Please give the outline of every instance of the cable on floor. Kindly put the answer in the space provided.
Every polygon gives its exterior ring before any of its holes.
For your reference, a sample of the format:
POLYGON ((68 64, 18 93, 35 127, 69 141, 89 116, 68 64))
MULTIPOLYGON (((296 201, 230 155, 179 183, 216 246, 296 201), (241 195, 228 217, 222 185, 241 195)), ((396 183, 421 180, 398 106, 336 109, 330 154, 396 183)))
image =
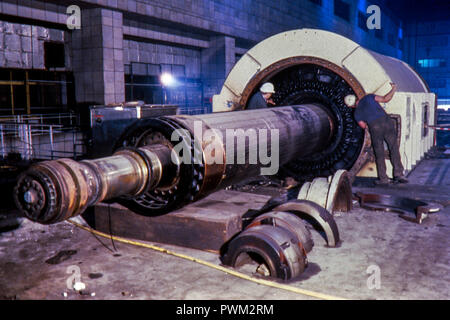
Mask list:
POLYGON ((80 228, 97 235, 123 243, 124 243, 147 248, 170 255, 174 256, 198 263, 234 276, 263 285, 280 289, 324 300, 347 300, 347 299, 339 297, 321 293, 303 289, 292 286, 263 279, 257 279, 237 271, 199 259, 183 254, 179 253, 160 247, 154 245, 128 239, 107 234, 82 225, 76 222, 67 219, 67 221, 80 228))

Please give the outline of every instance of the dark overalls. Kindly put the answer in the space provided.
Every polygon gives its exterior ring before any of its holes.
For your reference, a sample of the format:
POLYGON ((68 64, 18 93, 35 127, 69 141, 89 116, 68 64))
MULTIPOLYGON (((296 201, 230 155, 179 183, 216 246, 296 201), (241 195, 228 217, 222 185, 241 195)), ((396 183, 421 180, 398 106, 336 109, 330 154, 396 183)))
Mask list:
POLYGON ((266 108, 268 107, 267 103, 262 94, 259 90, 257 93, 253 95, 248 104, 247 109, 247 110, 252 109, 257 109, 266 108))
POLYGON ((383 140, 387 143, 390 155, 390 159, 394 170, 393 174, 395 178, 403 177, 403 173, 404 169, 401 160, 397 138, 397 133, 395 120, 389 117, 382 107, 375 99, 375 94, 368 94, 359 101, 354 113, 354 117, 357 122, 362 121, 366 122, 368 126, 371 138, 373 148, 376 160, 376 164, 379 180, 383 182, 387 182, 388 178, 386 171, 384 147, 383 140))

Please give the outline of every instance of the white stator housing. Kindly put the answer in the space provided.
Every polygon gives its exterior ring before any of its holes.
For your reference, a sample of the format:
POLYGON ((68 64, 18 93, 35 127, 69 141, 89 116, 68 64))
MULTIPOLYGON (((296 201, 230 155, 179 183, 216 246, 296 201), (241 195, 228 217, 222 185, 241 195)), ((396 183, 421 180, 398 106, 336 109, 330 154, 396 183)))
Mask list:
MULTIPOLYGON (((376 168, 370 146, 370 138, 368 132, 363 133, 349 122, 349 112, 344 109, 343 98, 346 94, 353 93, 360 98, 366 94, 385 95, 391 89, 390 82, 396 82, 398 89, 392 100, 384 106, 387 112, 397 120, 399 130, 400 152, 405 170, 410 171, 433 145, 434 139, 434 131, 425 129, 425 125, 435 125, 436 95, 430 91, 424 80, 407 64, 397 59, 379 54, 364 48, 354 41, 332 32, 313 29, 300 29, 281 33, 265 39, 246 52, 236 64, 227 77, 220 94, 213 96, 213 112, 219 112, 245 109, 250 98, 265 81, 273 82, 276 92, 274 98, 279 105, 289 105, 307 103, 319 103, 328 108, 336 117, 337 137, 336 146, 328 148, 328 154, 305 160, 299 167, 303 173, 311 172, 311 176, 329 176, 341 169, 348 170, 351 176, 377 177, 376 168), (360 145, 357 149, 346 151, 356 145, 360 145)), ((387 158, 387 174, 392 177, 392 166, 387 158)))

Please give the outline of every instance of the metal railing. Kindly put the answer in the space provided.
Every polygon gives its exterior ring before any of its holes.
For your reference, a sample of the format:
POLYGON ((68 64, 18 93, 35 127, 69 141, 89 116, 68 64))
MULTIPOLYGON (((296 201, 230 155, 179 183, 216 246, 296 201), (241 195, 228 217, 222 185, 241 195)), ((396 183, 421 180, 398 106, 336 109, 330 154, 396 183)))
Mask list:
POLYGON ((24 123, 47 124, 51 124, 69 126, 78 126, 80 122, 79 115, 74 113, 52 113, 48 114, 32 114, 16 115, 12 115, 0 116, 0 123, 6 122, 11 123, 24 123))
POLYGON ((207 111, 209 111, 207 106, 201 106, 197 107, 179 107, 179 113, 182 114, 189 115, 204 114, 209 112, 207 111))
POLYGON ((10 116, 0 117, 0 158, 6 159, 11 154, 19 155, 24 160, 46 160, 64 157, 77 158, 84 156, 85 154, 84 138, 82 133, 75 124, 78 124, 78 116, 73 114, 53 114, 49 115, 30 115, 10 116))

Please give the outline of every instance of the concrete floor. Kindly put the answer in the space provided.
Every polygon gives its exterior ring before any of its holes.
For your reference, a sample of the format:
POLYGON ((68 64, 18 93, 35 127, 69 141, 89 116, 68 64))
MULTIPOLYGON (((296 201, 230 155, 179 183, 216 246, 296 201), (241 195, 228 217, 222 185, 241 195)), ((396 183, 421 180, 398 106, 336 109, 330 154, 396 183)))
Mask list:
MULTIPOLYGON (((223 299, 272 299, 301 300, 314 298, 280 289, 260 285, 193 262, 148 249, 120 243, 97 237, 67 222, 46 226, 23 220, 18 229, 0 233, 0 299, 68 299, 72 300, 111 299, 187 299, 200 300, 223 299), (68 289, 66 283, 74 266, 79 266, 81 280, 86 286, 83 295, 68 289)), ((450 206, 445 207, 441 212, 431 215, 420 225, 400 219, 397 214, 365 210, 356 205, 351 212, 335 215, 342 241, 338 248, 326 248, 324 240, 318 232, 312 231, 315 246, 308 256, 310 264, 301 277, 288 283, 292 286, 350 299, 450 299, 450 206), (374 265, 380 268, 380 289, 369 289, 367 283, 369 277, 368 268, 374 265)), ((448 168, 450 162, 449 158, 425 160, 410 174, 410 188, 416 188, 428 179, 441 191, 439 197, 450 199, 450 182, 448 168), (435 167, 442 168, 436 173, 435 167)), ((157 244, 163 247, 217 264, 221 263, 217 254, 169 245, 157 244)), ((251 273, 253 269, 243 268, 242 272, 251 273)), ((407 188, 403 186, 402 195, 407 196, 407 188)), ((395 186, 387 188, 394 190, 395 186)))

